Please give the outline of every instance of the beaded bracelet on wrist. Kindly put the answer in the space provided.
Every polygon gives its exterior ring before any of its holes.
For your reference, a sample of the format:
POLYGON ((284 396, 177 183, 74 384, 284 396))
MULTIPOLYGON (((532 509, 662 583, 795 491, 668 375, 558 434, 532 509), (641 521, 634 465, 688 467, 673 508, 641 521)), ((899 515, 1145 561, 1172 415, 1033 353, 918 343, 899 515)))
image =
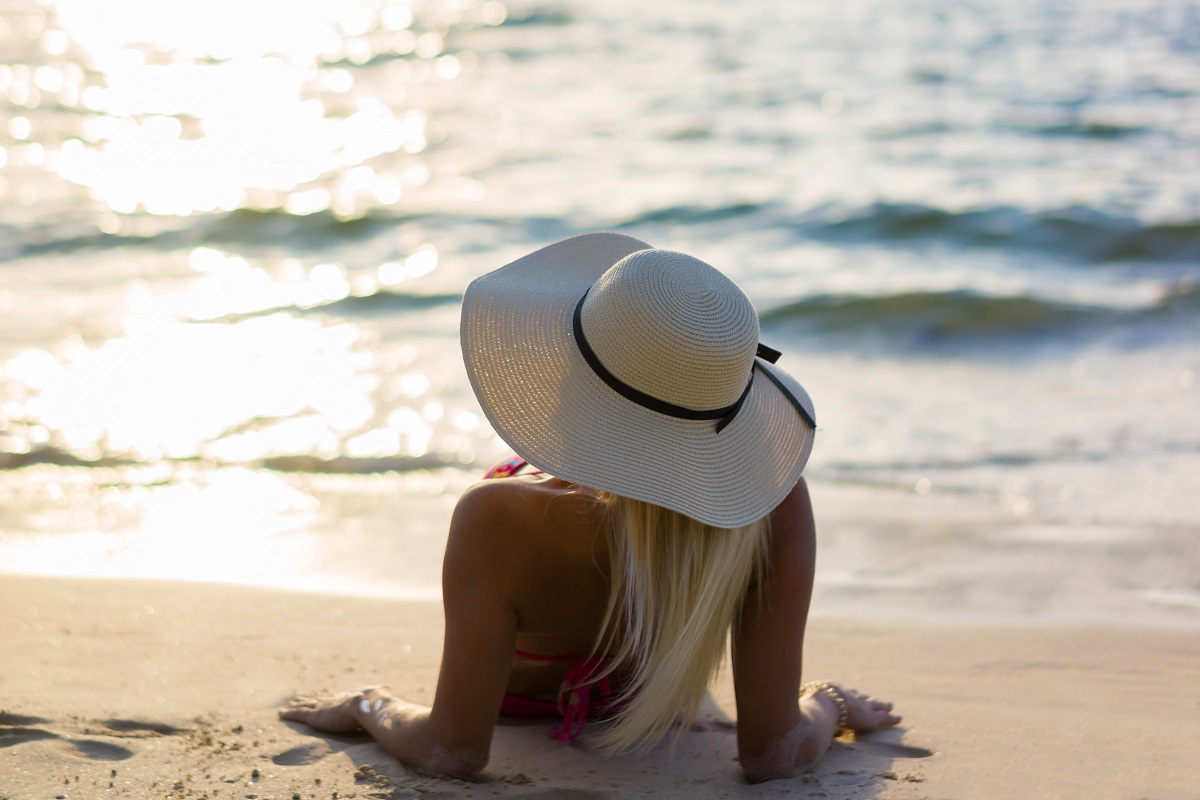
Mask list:
POLYGON ((837 720, 835 733, 847 729, 848 713, 845 698, 837 688, 827 681, 812 681, 801 687, 801 698, 819 692, 825 694, 834 704, 837 710, 837 720))

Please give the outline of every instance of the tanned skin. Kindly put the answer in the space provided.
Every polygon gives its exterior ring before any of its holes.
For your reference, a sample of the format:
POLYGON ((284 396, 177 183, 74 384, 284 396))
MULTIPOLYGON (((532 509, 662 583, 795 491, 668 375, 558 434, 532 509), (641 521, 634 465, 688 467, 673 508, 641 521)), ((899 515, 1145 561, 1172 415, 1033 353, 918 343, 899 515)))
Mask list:
MULTIPOLYGON (((440 674, 432 708, 409 703, 379 688, 355 690, 331 697, 298 697, 279 716, 328 732, 367 731, 401 762, 429 774, 473 778, 485 767, 504 692, 537 699, 554 698, 569 664, 531 664, 514 657, 514 648, 543 654, 580 657, 589 654, 599 634, 609 594, 608 548, 594 491, 542 473, 481 482, 468 489, 458 502, 451 523, 443 568, 445 638, 440 674)), ((769 567, 761 587, 751 586, 731 633, 739 758, 748 779, 756 782, 792 776, 814 763, 827 750, 836 732, 837 710, 829 696, 819 692, 796 701, 801 682, 801 659, 815 566, 816 534, 807 486, 802 478, 771 515, 769 567)), ((898 724, 890 704, 838 686, 846 700, 847 726, 861 733, 898 724)))

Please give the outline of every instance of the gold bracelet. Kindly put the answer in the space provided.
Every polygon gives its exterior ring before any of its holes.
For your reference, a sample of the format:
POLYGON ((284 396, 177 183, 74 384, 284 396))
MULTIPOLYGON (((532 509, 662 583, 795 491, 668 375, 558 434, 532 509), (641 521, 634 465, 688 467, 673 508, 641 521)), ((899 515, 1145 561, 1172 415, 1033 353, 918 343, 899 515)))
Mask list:
POLYGON ((824 694, 831 699, 837 710, 837 720, 835 733, 847 729, 848 713, 845 698, 837 688, 827 681, 812 681, 801 687, 801 698, 819 692, 824 694))

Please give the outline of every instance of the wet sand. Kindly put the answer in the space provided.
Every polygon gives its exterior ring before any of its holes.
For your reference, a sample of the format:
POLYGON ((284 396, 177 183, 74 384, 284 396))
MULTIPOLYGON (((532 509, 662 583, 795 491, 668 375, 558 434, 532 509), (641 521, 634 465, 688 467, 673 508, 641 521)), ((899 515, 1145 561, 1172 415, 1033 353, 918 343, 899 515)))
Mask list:
POLYGON ((812 620, 806 655, 806 678, 832 678, 895 700, 906 722, 899 730, 841 741, 814 770, 795 779, 756 786, 746 785, 737 766, 729 674, 717 681, 699 724, 673 753, 663 746, 644 758, 603 759, 582 746, 564 746, 546 736, 545 722, 500 725, 485 783, 446 782, 413 774, 364 737, 321 735, 277 720, 274 710, 293 693, 385 683, 415 702, 431 700, 440 651, 441 617, 438 603, 339 597, 207 584, 1 576, 0 584, 0 796, 9 800, 52 798, 330 798, 471 797, 550 798, 806 796, 840 798, 1194 798, 1200 795, 1200 762, 1194 757, 1200 730, 1200 637, 1191 632, 1069 627, 974 627, 866 622, 820 616, 812 620))

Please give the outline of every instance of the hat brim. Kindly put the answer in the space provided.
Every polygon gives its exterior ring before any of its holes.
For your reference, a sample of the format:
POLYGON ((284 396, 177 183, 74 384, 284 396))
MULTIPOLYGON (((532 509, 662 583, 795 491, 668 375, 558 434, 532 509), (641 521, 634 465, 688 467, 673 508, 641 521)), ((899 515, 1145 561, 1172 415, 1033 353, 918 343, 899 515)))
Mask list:
MULTIPOLYGON (((812 448, 814 431, 772 381, 758 375, 738 415, 719 435, 712 421, 678 419, 637 405, 610 388, 587 366, 572 337, 572 314, 582 295, 606 270, 631 253, 650 248, 644 241, 613 232, 578 235, 541 249, 473 281, 463 296, 461 343, 469 380, 484 412, 499 436, 532 465, 560 478, 670 508, 705 523, 724 528, 740 527, 762 518, 784 499, 801 475, 812 448)), ((813 418, 812 402, 801 385, 783 370, 759 360, 758 364, 783 382, 813 418)))

